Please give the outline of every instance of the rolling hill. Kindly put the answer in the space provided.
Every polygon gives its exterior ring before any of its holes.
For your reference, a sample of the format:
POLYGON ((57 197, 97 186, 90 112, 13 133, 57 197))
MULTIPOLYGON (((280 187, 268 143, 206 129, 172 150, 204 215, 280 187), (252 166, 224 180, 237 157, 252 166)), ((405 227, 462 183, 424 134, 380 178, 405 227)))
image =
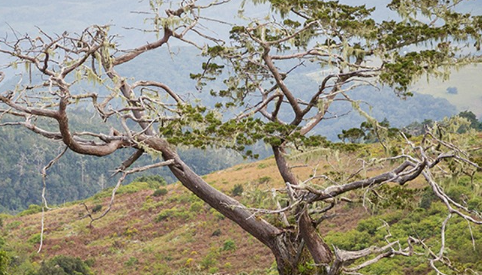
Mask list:
MULTIPOLYGON (((154 185, 147 176, 120 188, 111 212, 101 219, 90 224, 89 213, 96 217, 104 211, 109 203, 111 189, 107 189, 87 199, 58 206, 44 214, 44 238, 41 250, 38 254, 42 216, 39 206, 32 205, 29 209, 15 216, 1 214, 0 251, 4 250, 11 259, 9 267, 10 274, 34 274, 56 256, 63 255, 73 258, 78 257, 96 274, 275 274, 274 260, 269 251, 255 239, 201 201, 178 183, 165 186, 154 185)), ((448 214, 442 204, 434 200, 424 187, 424 181, 418 180, 411 183, 405 194, 396 186, 388 186, 377 191, 387 197, 400 194, 392 206, 384 206, 383 201, 368 208, 362 204, 364 193, 351 195, 352 203, 339 205, 331 212, 337 215, 323 222, 320 230, 328 242, 343 249, 362 249, 374 244, 382 245, 388 232, 381 221, 386 221, 394 237, 400 238, 408 234, 415 234, 436 246, 440 236, 439 222, 448 214)), ((274 159, 270 158, 258 162, 239 165, 204 176, 205 180, 217 188, 231 194, 249 206, 262 205, 271 199, 272 188, 281 188, 282 182, 276 171, 274 159)), ((465 220, 454 218, 448 225, 447 255, 453 257, 453 262, 482 272, 482 256, 477 251, 482 248, 482 227, 478 226, 469 230, 465 220), (470 235, 475 243, 473 250, 470 235)), ((379 145, 363 145, 353 152, 341 150, 337 156, 340 161, 335 163, 330 155, 323 153, 305 159, 309 165, 296 169, 301 178, 309 177, 315 166, 320 174, 338 168, 349 172, 355 169, 357 156, 366 155, 379 156, 383 151, 379 145)), ((419 256, 384 260, 364 271, 368 274, 427 274, 431 271, 428 262, 419 256)), ((448 186, 447 192, 465 193, 475 197, 480 196, 462 186, 448 186)), ((301 160, 293 160, 293 164, 306 162, 301 160)), ((482 202, 479 198, 477 207, 482 208, 482 202)), ((278 217, 265 217, 273 221, 278 217)))

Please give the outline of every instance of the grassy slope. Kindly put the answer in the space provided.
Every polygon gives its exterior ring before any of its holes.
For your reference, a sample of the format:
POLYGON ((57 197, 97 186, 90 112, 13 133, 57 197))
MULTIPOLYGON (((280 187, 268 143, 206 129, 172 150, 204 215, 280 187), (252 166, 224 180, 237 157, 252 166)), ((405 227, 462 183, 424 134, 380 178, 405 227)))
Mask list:
MULTIPOLYGON (((272 265, 274 260, 269 250, 230 221, 226 219, 194 196, 178 183, 167 186, 168 194, 158 197, 152 196, 154 190, 137 190, 142 186, 135 183, 119 189, 123 194, 117 195, 114 207, 107 216, 93 224, 93 228, 89 228, 89 219, 78 219, 86 214, 85 207, 78 202, 47 212, 45 216, 45 239, 41 253, 37 254, 38 244, 34 239, 39 235, 41 223, 41 213, 4 218, 4 227, 9 246, 14 247, 22 254, 32 256, 32 261, 37 263, 57 255, 67 255, 94 260, 93 271, 98 274, 162 274, 185 268, 207 272, 220 272, 234 274, 242 272, 257 272, 264 274, 272 265), (223 250, 224 244, 231 241, 235 243, 235 250, 223 250), (156 223, 159 213, 168 213, 169 217, 156 223), (213 232, 220 229, 220 236, 213 236, 213 232)), ((236 184, 243 184, 246 191, 247 186, 256 186, 265 191, 281 184, 281 178, 277 173, 275 161, 271 158, 254 163, 240 165, 205 176, 205 180, 223 191, 230 192, 236 184)), ((106 191, 83 201, 90 208, 101 203, 105 209, 110 197, 106 191)), ((368 215, 362 211, 342 222, 332 221, 341 225, 338 229, 353 228, 359 218, 368 215)), ((302 177, 306 177, 312 172, 311 168, 305 167, 296 169, 302 177)))
MULTIPOLYGON (((95 274, 171 274, 181 270, 201 271, 206 273, 237 274, 244 272, 255 274, 266 274, 274 262, 270 252, 256 240, 244 232, 237 226, 203 203, 178 183, 167 186, 168 194, 158 197, 152 196, 154 191, 142 183, 134 183, 121 188, 112 211, 104 218, 95 222, 93 228, 89 228, 89 219, 78 219, 86 214, 85 207, 77 202, 48 212, 45 216, 45 241, 41 252, 37 254, 41 217, 41 213, 21 216, 3 218, 3 235, 8 243, 5 250, 15 250, 21 259, 29 257, 34 266, 56 255, 66 255, 79 257, 94 262, 92 268, 95 274)), ((226 192, 230 192, 236 184, 242 184, 245 191, 242 198, 237 199, 244 200, 252 189, 268 190, 282 186, 281 178, 277 173, 276 164, 272 158, 253 163, 243 164, 205 176, 207 182, 226 192)), ((382 245, 384 232, 368 233, 356 227, 362 219, 370 219, 379 222, 379 217, 372 217, 359 203, 353 206, 342 205, 333 210, 339 215, 322 223, 320 231, 343 248, 343 242, 361 243, 356 240, 362 236, 367 242, 380 241, 382 245)), ((304 179, 315 173, 320 174, 335 167, 349 174, 357 170, 356 159, 353 155, 339 154, 334 158, 323 155, 308 158, 311 166, 295 169, 300 178, 304 179)), ((106 191, 84 201, 90 208, 100 204, 105 208, 110 198, 110 193, 106 191)), ((397 220, 414 215, 406 210, 397 210, 397 220)), ((373 156, 379 155, 382 150, 378 147, 371 147, 369 154, 373 156)), ((416 188, 422 186, 422 181, 416 181, 410 185, 416 188)), ((422 273, 427 271, 426 264, 420 264, 422 273)), ((359 150, 356 154, 367 154, 367 150, 359 150)), ((482 234, 482 227, 477 227, 477 234, 482 234)), ((293 165, 306 160, 293 161, 293 165)), ((354 248, 347 243, 347 248, 354 248)), ((377 173, 373 170, 367 174, 377 173)))

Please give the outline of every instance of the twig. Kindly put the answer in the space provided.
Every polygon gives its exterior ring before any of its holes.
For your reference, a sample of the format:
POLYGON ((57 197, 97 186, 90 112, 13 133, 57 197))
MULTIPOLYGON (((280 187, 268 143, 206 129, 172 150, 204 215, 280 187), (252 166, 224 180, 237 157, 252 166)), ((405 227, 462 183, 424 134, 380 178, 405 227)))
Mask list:
POLYGON ((41 222, 40 243, 39 248, 37 252, 38 253, 40 253, 43 246, 44 223, 45 211, 45 209, 49 210, 52 208, 48 207, 47 201, 45 196, 46 188, 47 188, 46 181, 47 173, 46 175, 47 170, 61 158, 68 149, 68 147, 65 147, 60 153, 45 166, 43 168, 41 172, 43 185, 42 192, 42 213, 41 222))

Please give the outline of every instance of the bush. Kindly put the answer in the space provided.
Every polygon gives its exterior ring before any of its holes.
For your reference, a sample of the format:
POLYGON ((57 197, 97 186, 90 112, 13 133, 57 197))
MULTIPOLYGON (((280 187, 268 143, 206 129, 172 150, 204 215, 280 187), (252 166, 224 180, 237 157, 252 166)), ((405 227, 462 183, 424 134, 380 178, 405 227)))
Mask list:
POLYGON ((217 254, 214 252, 212 251, 206 255, 200 262, 200 266, 203 270, 207 270, 213 267, 217 264, 217 254))
POLYGON ((158 175, 150 175, 148 176, 141 176, 136 178, 133 182, 143 182, 148 183, 149 187, 152 188, 158 188, 161 186, 166 186, 167 184, 166 180, 162 177, 158 175))
POLYGON ((124 263, 125 266, 133 266, 138 264, 139 262, 139 260, 138 259, 134 257, 130 257, 129 260, 124 263))
POLYGON ((37 234, 32 235, 28 240, 29 243, 34 244, 39 244, 41 239, 41 234, 39 233, 35 233, 37 234))
POLYGON ((163 221, 167 219, 173 215, 173 211, 170 210, 172 209, 164 209, 166 210, 162 210, 155 219, 155 222, 159 222, 163 221))
POLYGON ((8 230, 12 230, 17 228, 23 223, 20 221, 12 221, 12 222, 6 225, 6 229, 8 230))
POLYGON ((25 210, 19 213, 18 216, 20 216, 20 217, 33 214, 38 213, 42 211, 42 207, 40 205, 36 205, 33 204, 29 205, 28 209, 25 210))
POLYGON ((73 274, 78 275, 91 275, 93 274, 87 264, 78 257, 72 257, 60 255, 42 263, 41 267, 36 275, 69 275, 73 274))
POLYGON ((191 204, 190 209, 191 212, 199 212, 203 207, 203 203, 201 202, 193 202, 195 203, 191 204))
POLYGON ((165 188, 159 188, 161 189, 156 189, 153 194, 154 197, 157 197, 166 195, 168 192, 169 191, 165 188))
POLYGON ((236 246, 234 241, 230 239, 228 240, 226 240, 223 245, 222 251, 225 251, 236 250, 236 246))
POLYGON ((0 251, 0 275, 8 275, 6 269, 9 264, 9 260, 10 260, 6 252, 4 251, 0 251))
POLYGON ((191 215, 189 212, 180 210, 175 207, 174 207, 170 209, 165 209, 161 211, 155 219, 155 222, 160 222, 165 220, 169 218, 175 218, 173 217, 184 219, 188 219, 192 216, 191 215))
POLYGON ((214 231, 213 232, 211 235, 212 236, 220 236, 221 234, 221 229, 217 228, 219 229, 217 229, 214 231))
POLYGON ((146 190, 150 189, 149 184, 144 182, 133 182, 129 184, 122 186, 117 190, 117 194, 130 194, 135 193, 142 190, 146 190))
POLYGON ((244 190, 242 184, 236 184, 231 191, 231 194, 234 196, 240 196, 243 192, 244 190))
POLYGON ((96 213, 100 211, 102 209, 102 205, 99 204, 95 206, 92 208, 92 213, 96 213))

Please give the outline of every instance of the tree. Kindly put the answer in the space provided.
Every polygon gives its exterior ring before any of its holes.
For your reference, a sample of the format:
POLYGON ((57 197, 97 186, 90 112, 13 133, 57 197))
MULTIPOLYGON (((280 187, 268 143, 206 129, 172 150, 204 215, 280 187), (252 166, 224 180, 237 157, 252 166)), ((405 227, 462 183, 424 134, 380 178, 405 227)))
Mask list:
MULTIPOLYGON (((460 1, 391 1, 386 10, 392 19, 388 21, 372 18, 373 8, 330 2, 305 0, 293 1, 252 1, 269 9, 270 16, 251 19, 247 16, 240 16, 246 21, 233 23, 228 39, 205 32, 202 23, 221 21, 203 16, 204 11, 227 3, 219 0, 205 5, 192 1, 182 1, 177 9, 167 8, 161 17, 162 1, 150 1, 152 22, 159 39, 130 50, 121 49, 114 35, 109 35, 109 26, 93 26, 78 34, 49 35, 40 30, 38 37, 24 36, 12 41, 2 40, 0 53, 15 58, 9 66, 25 65, 27 72, 35 71, 42 75, 37 83, 22 83, 12 90, 1 93, 3 126, 22 126, 48 139, 61 141, 68 150, 84 155, 104 156, 126 148, 134 148, 136 152, 119 166, 120 184, 127 174, 166 165, 178 180, 193 193, 248 232, 272 251, 280 274, 298 274, 304 272, 303 265, 312 262, 312 271, 327 274, 353 273, 370 264, 387 257, 413 255, 413 245, 424 245, 423 240, 408 237, 408 245, 402 246, 400 240, 390 241, 384 246, 352 251, 329 247, 318 228, 334 205, 351 200, 346 195, 360 190, 373 190, 390 182, 403 186, 417 177, 423 177, 436 196, 445 203, 450 212, 476 224, 482 223, 471 210, 449 198, 440 187, 432 168, 450 158, 465 169, 481 169, 445 138, 428 132, 420 145, 407 141, 403 155, 386 158, 396 164, 393 168, 374 176, 345 176, 334 181, 325 175, 317 175, 305 180, 298 179, 287 158, 288 153, 297 151, 308 152, 310 148, 329 146, 323 137, 312 134, 317 125, 338 114, 330 114, 330 106, 340 101, 351 102, 354 110, 367 118, 368 124, 380 134, 385 128, 363 111, 348 95, 361 85, 391 85, 401 97, 410 96, 409 85, 423 75, 447 77, 445 68, 476 61, 475 56, 465 54, 479 49, 481 39, 482 17, 456 12, 460 1), (252 149, 259 140, 270 146, 286 188, 278 197, 285 204, 277 209, 248 208, 232 197, 212 187, 186 165, 176 152, 176 146, 210 147, 215 146, 241 151, 246 157, 258 157, 252 149), (169 41, 177 39, 198 48, 206 61, 199 65, 202 72, 190 74, 200 92, 205 93, 212 80, 223 78, 223 88, 207 91, 218 102, 211 106, 195 100, 158 80, 133 79, 119 73, 119 66, 127 65, 142 54, 166 48, 169 41), (73 130, 69 122, 69 108, 78 104, 89 105, 103 121, 118 119, 123 127, 106 129, 103 133, 73 130), (291 77, 306 68, 317 68, 319 85, 302 91, 290 84, 291 77), (131 167, 145 153, 161 157, 162 161, 143 167, 131 167), (78 87, 88 84, 100 86, 109 92, 105 97, 78 87), (262 217, 263 212, 280 216, 283 223, 273 223, 262 217), (47 129, 38 126, 36 120, 46 120, 57 127, 47 129), (314 179, 327 179, 322 185, 310 184, 314 179)), ((439 253, 427 253, 434 270, 447 263, 443 256, 443 244, 439 253)), ((47 170, 63 153, 41 170, 45 180, 47 170)), ((443 223, 442 230, 448 222, 448 217, 443 223)))
POLYGON ((470 122, 470 127, 476 130, 482 130, 482 122, 478 121, 475 114, 473 112, 469 111, 463 111, 458 114, 458 116, 465 118, 470 122))

